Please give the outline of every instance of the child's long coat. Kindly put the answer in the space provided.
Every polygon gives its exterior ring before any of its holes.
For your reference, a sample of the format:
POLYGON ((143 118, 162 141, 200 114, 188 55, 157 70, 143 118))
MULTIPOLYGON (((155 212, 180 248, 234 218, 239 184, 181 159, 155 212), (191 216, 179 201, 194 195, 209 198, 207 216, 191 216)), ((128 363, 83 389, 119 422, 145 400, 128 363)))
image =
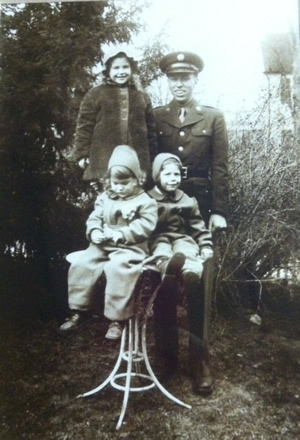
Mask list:
POLYGON ((132 85, 121 87, 117 85, 103 83, 87 92, 81 104, 77 122, 75 141, 75 147, 68 159, 78 161, 83 158, 89 158, 90 162, 84 173, 84 180, 97 180, 106 174, 108 162, 114 148, 119 145, 130 145, 137 153, 141 167, 146 172, 150 170, 151 162, 157 153, 157 145, 155 123, 150 98, 146 93, 138 90, 132 85))
POLYGON ((157 206, 156 201, 150 198, 144 191, 130 199, 122 199, 103 193, 96 200, 94 209, 87 221, 87 236, 90 240, 90 234, 95 229, 103 231, 104 224, 123 233, 124 242, 120 244, 115 244, 111 241, 107 241, 100 244, 91 243, 78 262, 72 264, 69 271, 69 309, 88 310, 90 306, 94 289, 103 271, 106 276, 105 303, 104 315, 111 320, 126 320, 133 314, 133 300, 132 295, 137 281, 142 271, 142 263, 148 252, 148 238, 156 226, 157 218, 157 206))

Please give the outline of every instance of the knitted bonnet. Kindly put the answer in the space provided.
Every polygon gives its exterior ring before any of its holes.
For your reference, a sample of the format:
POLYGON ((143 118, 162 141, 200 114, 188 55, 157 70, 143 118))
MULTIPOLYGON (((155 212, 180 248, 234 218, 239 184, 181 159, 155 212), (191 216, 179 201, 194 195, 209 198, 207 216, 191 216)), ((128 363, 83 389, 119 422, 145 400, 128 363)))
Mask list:
POLYGON ((108 170, 110 171, 112 167, 117 166, 123 166, 127 168, 135 175, 137 179, 140 179, 142 174, 138 157, 135 150, 131 147, 127 145, 120 145, 115 147, 108 163, 108 170))
POLYGON ((154 182, 157 183, 161 169, 165 161, 169 159, 175 159, 178 163, 181 169, 182 165, 182 164, 178 156, 174 155, 170 153, 160 153, 155 157, 152 168, 152 177, 154 182))
POLYGON ((120 54, 120 57, 125 55, 128 59, 135 59, 135 55, 133 49, 126 45, 121 45, 114 47, 110 48, 106 54, 104 54, 103 59, 103 63, 104 67, 105 67, 108 61, 112 58, 116 57, 120 54))

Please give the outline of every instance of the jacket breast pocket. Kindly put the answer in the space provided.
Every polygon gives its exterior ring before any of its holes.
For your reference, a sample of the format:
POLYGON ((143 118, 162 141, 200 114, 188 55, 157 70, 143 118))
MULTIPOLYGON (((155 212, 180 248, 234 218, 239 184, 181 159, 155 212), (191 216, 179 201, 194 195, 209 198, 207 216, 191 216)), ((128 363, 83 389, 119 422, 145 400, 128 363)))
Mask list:
POLYGON ((193 136, 200 137, 198 136, 211 137, 212 135, 212 129, 210 128, 206 128, 200 125, 195 125, 194 127, 193 125, 191 132, 192 136, 193 136))
POLYGON ((159 124, 157 131, 157 135, 160 137, 171 137, 173 132, 173 131, 172 127, 167 124, 159 124))
POLYGON ((198 127, 197 125, 191 128, 191 144, 192 146, 190 159, 196 164, 194 165, 203 169, 207 169, 210 164, 210 159, 212 144, 212 129, 207 129, 200 125, 198 127))

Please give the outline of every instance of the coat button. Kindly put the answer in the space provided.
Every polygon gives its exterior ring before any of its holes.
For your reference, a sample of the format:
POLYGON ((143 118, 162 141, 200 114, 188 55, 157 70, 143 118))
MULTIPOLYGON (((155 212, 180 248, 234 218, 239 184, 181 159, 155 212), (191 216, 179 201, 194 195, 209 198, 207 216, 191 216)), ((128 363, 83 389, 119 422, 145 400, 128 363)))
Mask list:
POLYGON ((184 131, 180 131, 179 134, 181 136, 185 136, 185 132, 184 131))
POLYGON ((179 151, 183 151, 184 149, 184 147, 183 146, 179 146, 178 149, 179 151))

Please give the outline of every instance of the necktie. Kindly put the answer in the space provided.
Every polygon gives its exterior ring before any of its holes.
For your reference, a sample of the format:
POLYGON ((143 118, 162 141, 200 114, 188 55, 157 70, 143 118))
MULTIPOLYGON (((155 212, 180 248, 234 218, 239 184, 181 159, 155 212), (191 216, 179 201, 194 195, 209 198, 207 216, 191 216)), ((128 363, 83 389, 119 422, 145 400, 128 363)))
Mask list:
POLYGON ((180 110, 179 119, 182 123, 184 122, 186 114, 186 111, 184 107, 183 106, 180 110))

